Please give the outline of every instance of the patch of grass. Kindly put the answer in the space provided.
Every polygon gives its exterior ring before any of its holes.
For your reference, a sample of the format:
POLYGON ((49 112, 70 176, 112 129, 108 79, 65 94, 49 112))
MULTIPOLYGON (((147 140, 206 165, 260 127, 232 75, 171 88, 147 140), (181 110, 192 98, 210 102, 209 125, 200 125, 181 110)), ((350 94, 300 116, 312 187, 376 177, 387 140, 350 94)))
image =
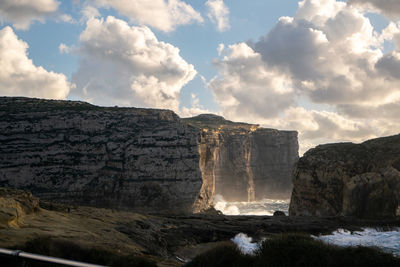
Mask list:
POLYGON ((185 122, 190 125, 197 128, 214 130, 223 127, 221 128, 234 129, 240 129, 240 128, 248 130, 253 127, 257 127, 260 125, 256 125, 245 123, 239 122, 235 122, 228 120, 227 120, 221 116, 216 115, 212 114, 202 114, 197 116, 188 118, 182 118, 181 121, 185 122))
POLYGON ((321 241, 312 239, 310 236, 299 234, 282 234, 271 238, 263 242, 258 251, 252 256, 244 255, 237 249, 230 247, 220 247, 216 248, 196 257, 187 267, 201 267, 205 266, 212 267, 222 266, 271 267, 329 267, 350 266, 371 267, 375 266, 396 267, 400 267, 400 259, 388 253, 384 253, 378 249, 363 247, 340 247, 326 244, 321 241))
MULTIPOLYGON (((69 241, 55 240, 48 237, 42 237, 26 242, 23 247, 13 248, 11 249, 18 249, 26 252, 56 257, 84 262, 116 267, 156 267, 156 264, 144 258, 133 255, 122 255, 105 250, 92 248, 86 248, 69 241)), ((55 264, 50 264, 34 261, 27 261, 25 266, 34 267, 58 267, 61 265, 55 264)), ((21 266, 16 264, 15 259, 4 259, 0 258, 1 263, 5 266, 21 266)))
POLYGON ((198 256, 191 262, 183 266, 186 267, 239 267, 254 266, 255 262, 255 258, 251 256, 242 254, 235 244, 231 243, 233 244, 222 245, 206 252, 198 256))

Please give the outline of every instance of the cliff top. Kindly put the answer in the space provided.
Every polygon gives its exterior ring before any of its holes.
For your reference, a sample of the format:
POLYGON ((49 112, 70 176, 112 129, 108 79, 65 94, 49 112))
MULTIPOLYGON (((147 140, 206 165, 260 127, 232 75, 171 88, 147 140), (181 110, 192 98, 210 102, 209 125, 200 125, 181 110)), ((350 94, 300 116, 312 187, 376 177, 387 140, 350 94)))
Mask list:
POLYGON ((319 155, 323 155, 327 157, 341 156, 351 154, 357 154, 361 156, 365 156, 366 150, 376 155, 379 154, 383 154, 387 155, 391 153, 400 153, 400 134, 397 135, 377 138, 368 140, 359 144, 350 142, 332 143, 319 145, 312 149, 306 152, 304 156, 319 155))
POLYGON ((173 111, 165 109, 138 108, 132 107, 120 107, 116 106, 112 107, 104 107, 93 105, 89 103, 81 101, 61 100, 55 100, 35 98, 23 97, 8 97, 2 96, 0 99, 0 112, 12 113, 27 112, 42 112, 65 111, 103 111, 126 112, 130 112, 134 113, 138 115, 154 115, 158 113, 162 113, 168 115, 169 118, 178 119, 178 115, 176 115, 173 111))
MULTIPOLYGON (((126 112, 144 116, 149 115, 163 114, 162 118, 170 120, 178 120, 179 116, 171 110, 165 109, 142 108, 128 107, 120 107, 116 106, 112 107, 105 107, 93 105, 89 103, 81 101, 63 100, 55 100, 24 97, 12 97, 0 96, 0 115, 11 113, 47 112, 62 111, 77 112, 86 111, 121 112, 126 112)), ((263 128, 258 125, 260 124, 252 124, 241 122, 235 122, 228 120, 221 116, 213 114, 202 114, 197 116, 188 118, 181 118, 182 121, 194 127, 202 129, 216 130, 263 131, 278 131, 277 129, 263 128)), ((297 131, 285 131, 279 130, 281 132, 292 132, 297 134, 297 131)))
POLYGON ((280 130, 269 128, 264 128, 257 124, 252 124, 241 122, 235 122, 228 120, 221 116, 213 114, 202 114, 194 117, 182 118, 181 120, 194 127, 202 129, 211 130, 227 130, 229 131, 236 130, 240 132, 245 131, 270 132, 278 132, 294 134, 297 136, 297 131, 284 130, 280 130))
POLYGON ((338 164, 350 170, 352 175, 360 174, 366 172, 370 172, 387 166, 391 166, 400 171, 400 134, 397 135, 372 139, 359 144, 347 142, 345 143, 335 143, 320 145, 308 151, 299 159, 298 166, 301 166, 305 168, 312 168, 309 166, 319 166, 323 165, 330 166, 337 166, 334 164, 338 164))
POLYGON ((251 124, 240 122, 235 122, 228 120, 227 121, 224 117, 213 114, 202 114, 197 116, 188 118, 181 119, 190 125, 191 125, 197 128, 206 129, 243 129, 252 131, 256 130, 261 127, 257 124, 251 124))

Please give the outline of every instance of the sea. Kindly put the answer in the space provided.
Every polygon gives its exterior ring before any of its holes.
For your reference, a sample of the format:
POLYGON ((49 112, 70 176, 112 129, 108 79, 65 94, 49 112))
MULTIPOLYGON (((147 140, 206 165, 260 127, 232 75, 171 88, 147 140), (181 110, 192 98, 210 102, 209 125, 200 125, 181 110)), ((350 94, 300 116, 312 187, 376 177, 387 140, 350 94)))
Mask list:
POLYGON ((226 215, 249 215, 268 216, 272 216, 275 211, 283 211, 287 216, 289 207, 290 199, 279 200, 275 199, 270 199, 266 198, 258 201, 246 202, 229 202, 225 201, 221 195, 216 195, 214 198, 214 208, 220 211, 226 215))
MULTIPOLYGON (((372 228, 365 228, 360 231, 355 231, 351 232, 343 229, 339 229, 335 231, 330 235, 312 236, 313 238, 321 240, 326 243, 341 246, 358 246, 377 247, 386 252, 392 253, 395 255, 400 256, 400 228, 395 228, 388 231, 382 231, 372 228)), ((248 202, 228 202, 224 200, 222 196, 218 195, 214 197, 214 207, 226 215, 248 215, 271 216, 276 210, 283 211, 287 216, 289 207, 290 200, 263 199, 258 201, 248 202)), ((259 244, 253 242, 251 237, 248 237, 245 233, 241 233, 232 238, 232 241, 237 244, 244 254, 251 254, 257 249, 259 244)))
POLYGON ((351 232, 343 229, 339 229, 330 235, 318 236, 314 236, 315 239, 319 239, 327 243, 336 245, 341 246, 356 246, 377 247, 381 249, 386 252, 396 254, 394 255, 400 256, 400 228, 396 228, 389 231, 380 231, 376 229, 370 228, 364 228, 363 231, 355 231, 351 232))
MULTIPOLYGON (((392 253, 400 258, 400 228, 394 229, 390 231, 381 231, 371 228, 365 228, 361 231, 357 231, 351 232, 343 229, 339 229, 330 235, 316 236, 312 236, 313 238, 321 240, 326 243, 344 247, 355 246, 376 247, 388 253, 392 253)), ((251 237, 244 233, 240 233, 231 239, 244 254, 254 254, 260 244, 253 241, 251 237)))

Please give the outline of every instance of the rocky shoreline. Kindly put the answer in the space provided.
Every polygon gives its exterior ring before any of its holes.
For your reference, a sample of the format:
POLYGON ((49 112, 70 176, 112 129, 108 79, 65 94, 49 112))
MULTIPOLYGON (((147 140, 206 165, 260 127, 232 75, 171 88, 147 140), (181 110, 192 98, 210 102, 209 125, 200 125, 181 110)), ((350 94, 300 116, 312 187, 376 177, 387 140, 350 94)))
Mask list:
POLYGON ((1 189, 2 203, 5 199, 12 200, 21 204, 27 212, 21 213, 19 208, 10 208, 3 204, 0 208, 0 236, 0 247, 20 247, 27 242, 40 237, 76 243, 88 248, 104 249, 122 255, 134 255, 144 257, 156 262, 160 266, 182 266, 182 260, 188 261, 197 255, 220 244, 226 243, 238 233, 245 233, 257 240, 280 233, 290 233, 297 232, 313 234, 328 234, 339 228, 344 228, 352 231, 359 230, 364 227, 375 227, 379 229, 390 229, 394 227, 400 227, 400 218, 392 218, 376 220, 365 220, 346 217, 258 216, 227 216, 219 214, 183 214, 179 215, 153 214, 143 214, 131 212, 80 206, 68 206, 60 204, 44 202, 38 202, 38 199, 27 193, 8 189, 1 189), (19 224, 9 223, 14 220, 10 214, 14 214, 18 219, 19 224))

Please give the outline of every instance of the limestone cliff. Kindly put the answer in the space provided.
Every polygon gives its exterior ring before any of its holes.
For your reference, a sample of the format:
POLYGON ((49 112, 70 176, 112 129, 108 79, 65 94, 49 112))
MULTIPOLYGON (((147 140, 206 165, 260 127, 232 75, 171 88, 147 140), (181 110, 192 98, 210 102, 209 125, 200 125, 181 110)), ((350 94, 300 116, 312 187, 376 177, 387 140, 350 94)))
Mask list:
POLYGON ((22 98, 0 97, 0 186, 24 189, 45 200, 113 208, 163 212, 196 212, 209 208, 215 194, 221 194, 228 200, 246 201, 268 197, 288 197, 291 189, 290 172, 298 157, 297 132, 264 129, 255 125, 231 122, 214 115, 205 115, 183 120, 170 110, 107 107, 100 107, 77 101, 62 101, 22 98))
POLYGON ((293 190, 289 213, 295 215, 339 216, 372 217, 383 217, 399 215, 400 195, 400 135, 375 139, 359 144, 346 143, 322 145, 310 150, 300 159, 295 168, 293 178, 293 190))
POLYGON ((215 194, 221 194, 227 201, 250 201, 265 198, 289 198, 291 189, 291 174, 292 168, 298 158, 298 150, 297 131, 282 131, 261 128, 257 125, 231 122, 219 116, 205 114, 184 120, 188 123, 202 130, 199 138, 200 166, 203 176, 203 185, 200 195, 203 204, 210 202, 215 194))
POLYGON ((28 189, 42 199, 95 206, 166 211, 190 211, 202 184, 201 173, 198 166, 199 158, 197 143, 198 130, 181 122, 176 114, 168 110, 125 108, 103 108, 80 102, 0 97, 0 186, 28 189))

